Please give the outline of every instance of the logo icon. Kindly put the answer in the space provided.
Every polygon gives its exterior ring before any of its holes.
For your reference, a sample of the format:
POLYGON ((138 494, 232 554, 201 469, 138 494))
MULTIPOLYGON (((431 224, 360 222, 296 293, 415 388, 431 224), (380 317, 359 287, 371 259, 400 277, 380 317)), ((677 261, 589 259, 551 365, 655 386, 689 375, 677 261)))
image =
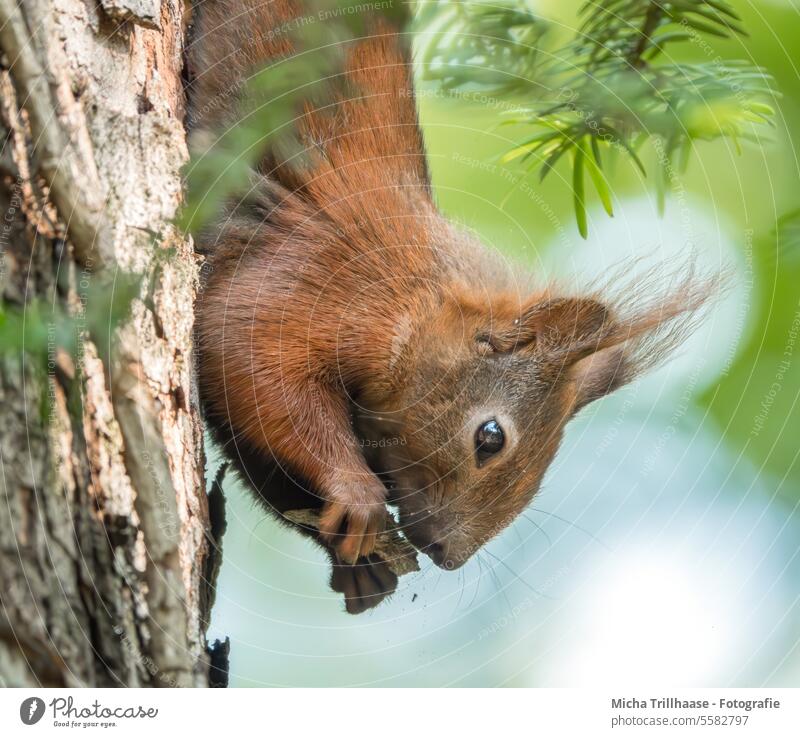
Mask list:
POLYGON ((41 698, 35 697, 29 697, 24 700, 20 707, 20 717, 22 722, 27 725, 32 725, 37 723, 43 717, 45 710, 45 703, 41 698))

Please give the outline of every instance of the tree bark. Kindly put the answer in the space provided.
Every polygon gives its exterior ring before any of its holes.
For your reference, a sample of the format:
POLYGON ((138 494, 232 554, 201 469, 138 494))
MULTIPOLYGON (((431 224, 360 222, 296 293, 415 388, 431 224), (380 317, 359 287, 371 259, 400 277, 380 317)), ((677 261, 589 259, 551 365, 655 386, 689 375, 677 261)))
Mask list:
POLYGON ((182 53, 187 7, 179 0, 27 0, 0 0, 0 117, 3 148, 0 154, 0 229, 2 316, 7 325, 19 320, 19 346, 7 334, 0 361, 0 686, 208 686, 210 660, 219 682, 221 648, 210 658, 205 637, 213 589, 214 554, 220 527, 210 528, 201 431, 192 376, 192 318, 198 268, 190 243, 171 224, 181 200, 181 168, 188 159, 183 124, 182 53), (131 276, 136 277, 135 296, 119 321, 111 310, 98 324, 98 306, 131 276))

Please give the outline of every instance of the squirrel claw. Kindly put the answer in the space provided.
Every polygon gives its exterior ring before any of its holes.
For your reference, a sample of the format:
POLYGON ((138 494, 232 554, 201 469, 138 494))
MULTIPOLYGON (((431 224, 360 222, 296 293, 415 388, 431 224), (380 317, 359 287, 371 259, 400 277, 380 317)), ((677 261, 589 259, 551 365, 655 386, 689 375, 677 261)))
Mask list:
POLYGON ((360 558, 369 556, 374 551, 378 532, 384 527, 386 513, 383 504, 365 505, 350 505, 337 502, 330 502, 325 505, 320 520, 320 535, 323 541, 334 550, 339 561, 354 566, 360 558))

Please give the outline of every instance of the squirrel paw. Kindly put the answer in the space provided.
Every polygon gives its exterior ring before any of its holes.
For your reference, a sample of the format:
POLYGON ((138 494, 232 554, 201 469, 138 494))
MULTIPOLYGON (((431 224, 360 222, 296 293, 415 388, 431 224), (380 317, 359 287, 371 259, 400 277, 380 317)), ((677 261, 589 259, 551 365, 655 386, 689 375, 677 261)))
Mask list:
POLYGON ((385 528, 386 510, 382 499, 377 503, 348 504, 339 502, 328 502, 324 505, 320 519, 320 537, 336 554, 340 562, 355 565, 359 558, 368 556, 374 551, 377 535, 385 528))
POLYGON ((363 558, 355 565, 341 565, 334 560, 330 586, 334 591, 344 594, 346 611, 351 614, 359 614, 376 606, 395 591, 398 581, 397 577, 383 560, 372 554, 367 558, 363 558))

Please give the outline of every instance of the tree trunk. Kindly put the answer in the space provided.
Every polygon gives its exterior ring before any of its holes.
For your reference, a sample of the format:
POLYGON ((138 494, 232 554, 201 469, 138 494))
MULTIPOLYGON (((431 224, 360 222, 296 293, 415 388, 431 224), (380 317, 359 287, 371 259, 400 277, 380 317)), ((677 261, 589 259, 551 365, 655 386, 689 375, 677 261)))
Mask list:
POLYGON ((210 527, 200 424, 192 375, 192 319, 198 268, 190 243, 171 225, 181 198, 180 169, 188 159, 183 126, 182 52, 187 9, 181 0, 22 0, 0 0, 0 119, 4 143, 0 157, 1 345, 0 374, 0 686, 201 686, 209 683, 209 659, 205 642, 216 541, 210 527), (132 282, 133 299, 122 300, 132 282))

